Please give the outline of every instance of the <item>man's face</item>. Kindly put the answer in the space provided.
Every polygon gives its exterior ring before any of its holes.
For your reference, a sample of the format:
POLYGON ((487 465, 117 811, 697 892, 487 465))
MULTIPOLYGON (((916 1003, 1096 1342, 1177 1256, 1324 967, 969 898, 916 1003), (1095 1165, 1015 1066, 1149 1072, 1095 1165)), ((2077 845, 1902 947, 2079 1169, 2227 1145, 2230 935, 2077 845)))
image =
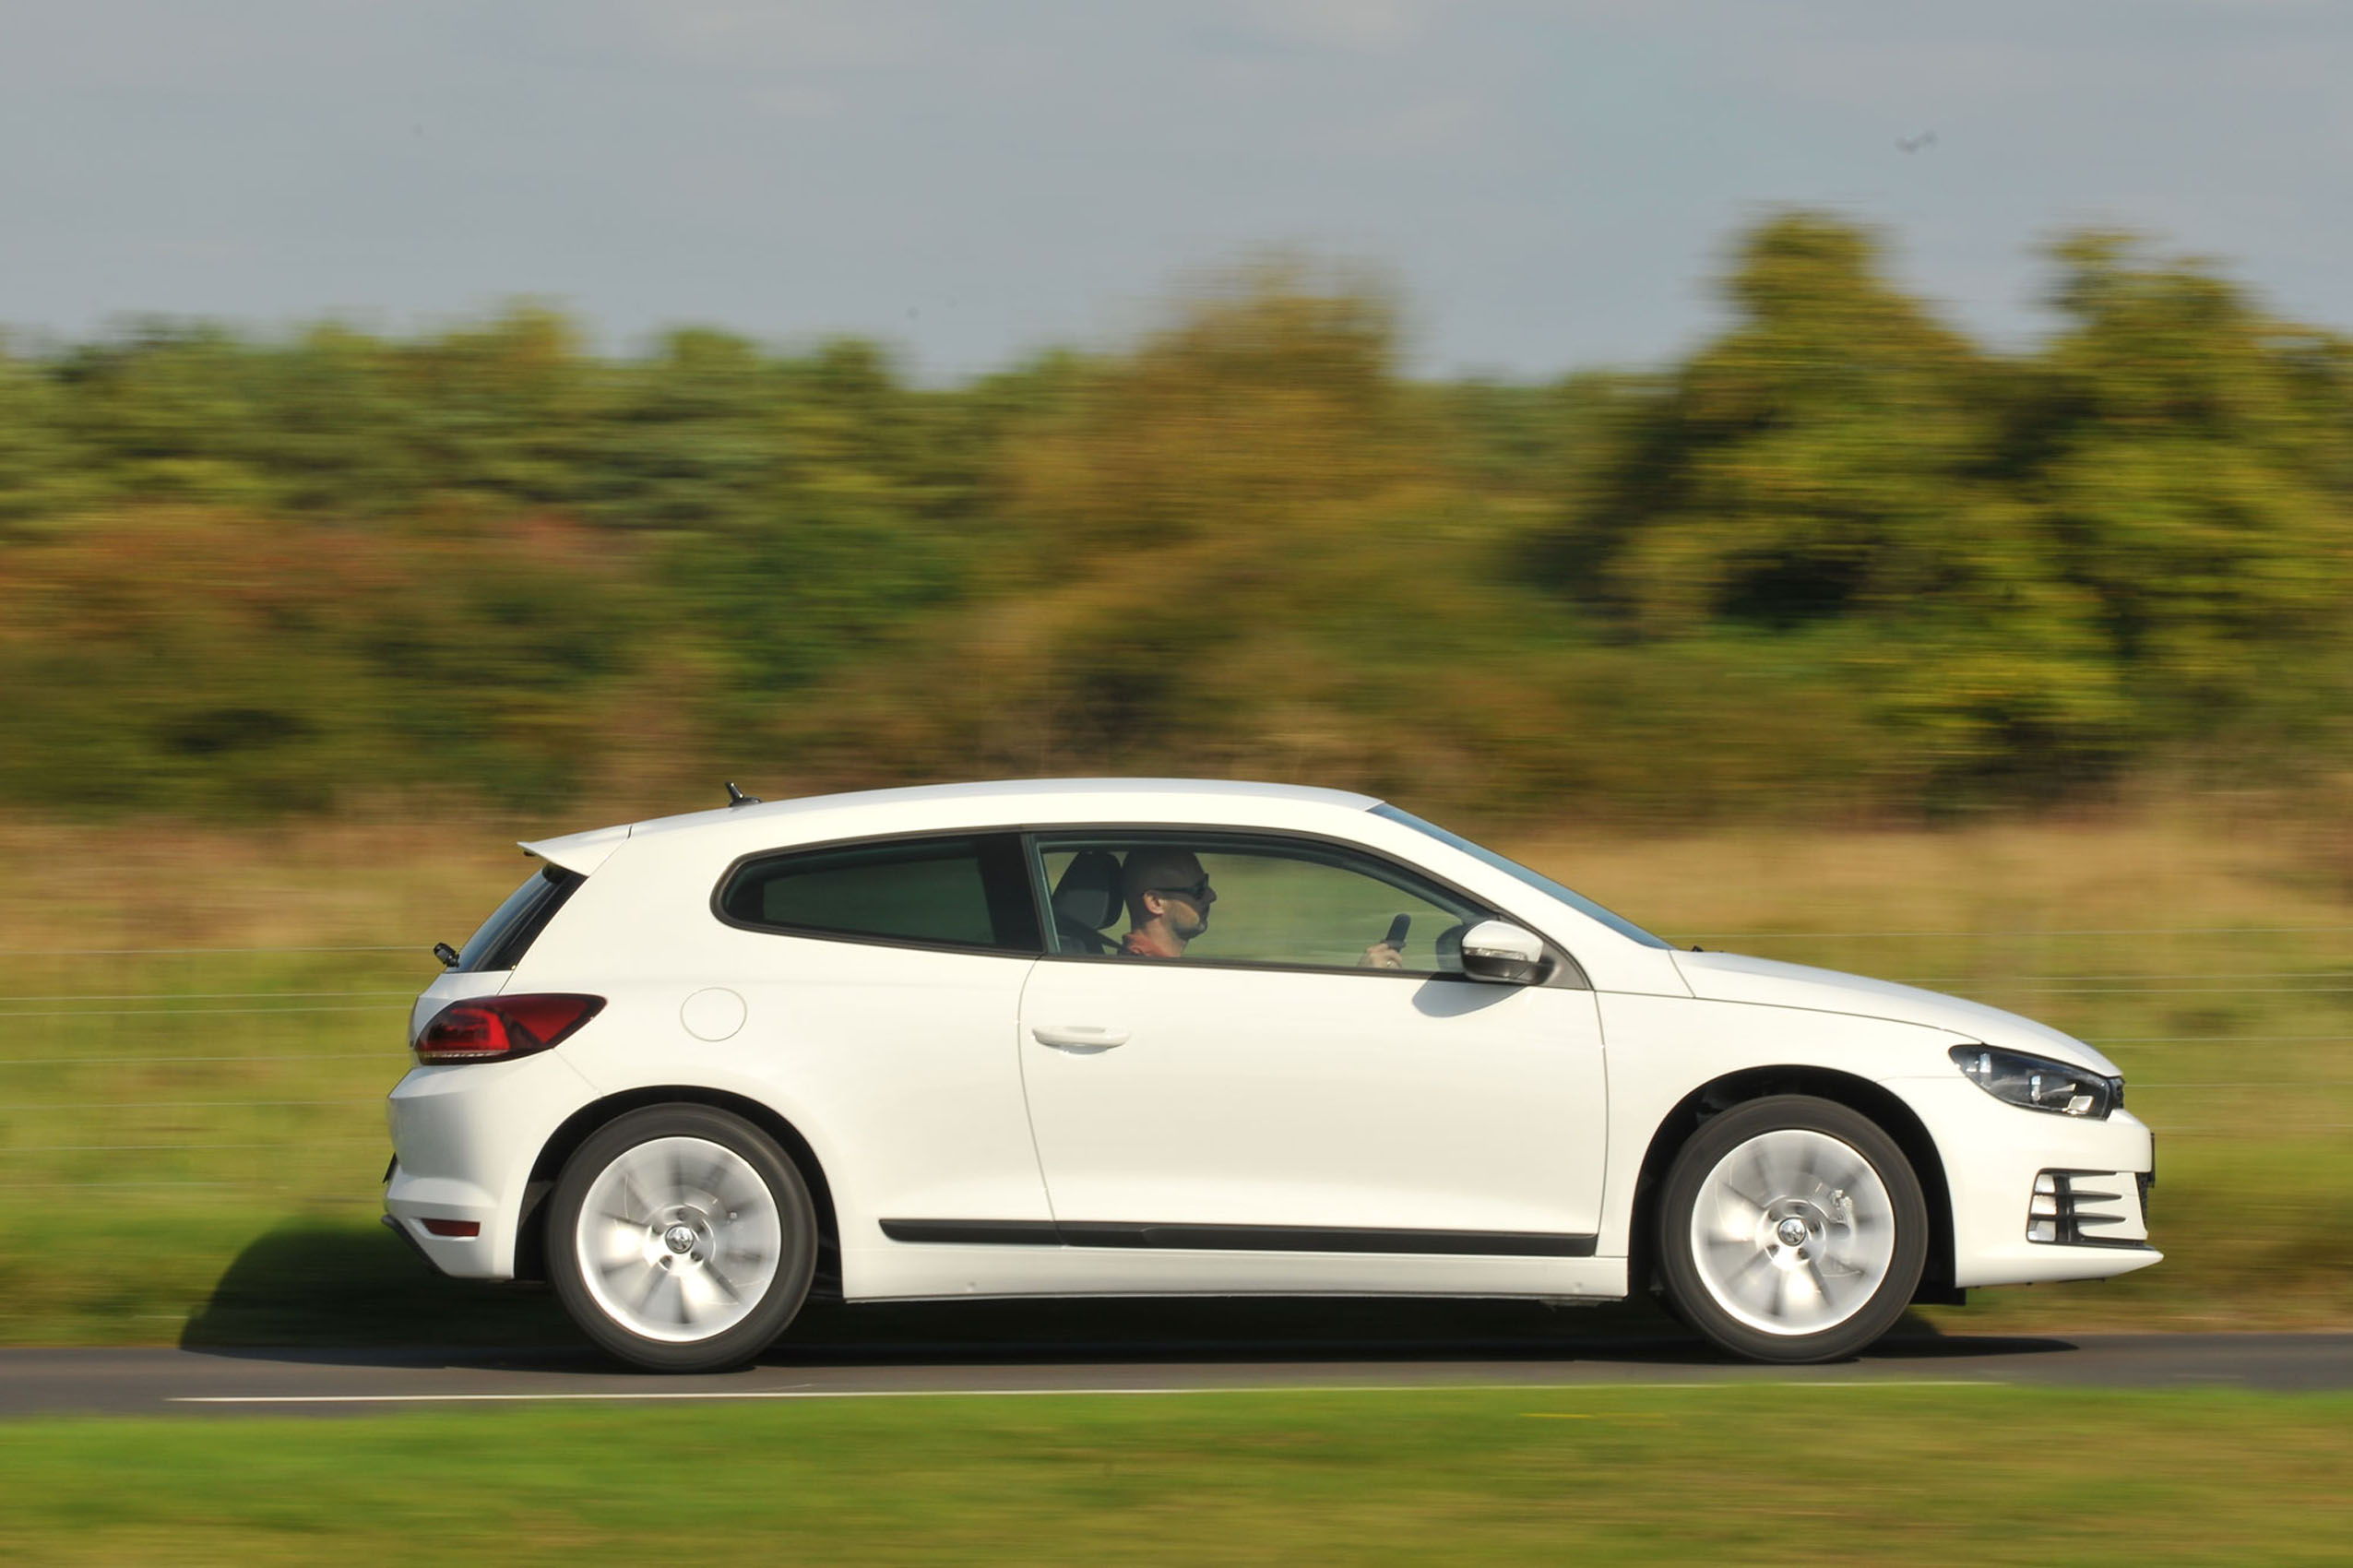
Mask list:
POLYGON ((1161 909, 1172 933, 1188 943, 1205 932, 1209 922, 1210 907, 1218 897, 1197 859, 1189 856, 1171 869, 1164 883, 1149 890, 1160 900, 1161 909))

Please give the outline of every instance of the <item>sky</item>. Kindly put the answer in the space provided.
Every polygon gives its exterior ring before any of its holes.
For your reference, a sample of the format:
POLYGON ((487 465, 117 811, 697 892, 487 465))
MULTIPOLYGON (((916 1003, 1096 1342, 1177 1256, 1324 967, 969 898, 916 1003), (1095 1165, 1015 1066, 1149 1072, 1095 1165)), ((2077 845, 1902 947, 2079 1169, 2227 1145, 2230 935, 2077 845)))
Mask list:
POLYGON ((0 321, 19 339, 82 339, 139 315, 203 316, 273 331, 329 316, 391 332, 431 329, 532 298, 570 311, 608 351, 637 351, 665 327, 701 323, 789 346, 843 332, 885 339, 925 381, 960 381, 1053 344, 1112 346, 1153 327, 1195 280, 1274 254, 1369 269, 1401 299, 1413 370, 1523 378, 1668 360, 1723 324, 1714 283, 1741 229, 1786 205, 1830 208, 1884 231, 1897 276, 1989 341, 2015 347, 2049 327, 2042 246, 2074 227, 2124 228, 2220 263, 2288 316, 2353 327, 2353 4, 2336 0, 0 0, 0 321))

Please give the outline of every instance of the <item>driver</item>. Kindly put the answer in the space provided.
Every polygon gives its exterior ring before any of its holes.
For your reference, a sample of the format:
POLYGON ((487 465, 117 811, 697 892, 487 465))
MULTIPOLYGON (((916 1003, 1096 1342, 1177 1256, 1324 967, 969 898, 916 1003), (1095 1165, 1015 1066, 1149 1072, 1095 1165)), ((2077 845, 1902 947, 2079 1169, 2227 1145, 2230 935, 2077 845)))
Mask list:
MULTIPOLYGON (((1120 888, 1128 909, 1131 928, 1117 949, 1121 956, 1162 958, 1183 957, 1189 944, 1207 930, 1211 909, 1218 897, 1196 854, 1175 847, 1147 847, 1130 851, 1122 868, 1120 888)), ((1382 941, 1366 949, 1358 961, 1359 968, 1399 968, 1404 963, 1398 948, 1382 941)))
POLYGON ((1129 852, 1122 868, 1120 886, 1128 909, 1131 927, 1118 949, 1122 956, 1169 958, 1182 956, 1190 942, 1207 930, 1210 909, 1218 897, 1196 855, 1176 848, 1145 848, 1129 852))

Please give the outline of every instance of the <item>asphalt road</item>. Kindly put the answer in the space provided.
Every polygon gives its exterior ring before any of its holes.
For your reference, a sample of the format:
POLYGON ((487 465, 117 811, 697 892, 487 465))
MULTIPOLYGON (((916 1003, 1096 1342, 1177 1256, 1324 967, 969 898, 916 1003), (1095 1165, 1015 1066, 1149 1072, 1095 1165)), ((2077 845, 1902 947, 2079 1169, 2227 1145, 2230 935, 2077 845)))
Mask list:
POLYGON ((458 1408, 520 1401, 721 1401, 950 1395, 1077 1393, 1128 1395, 1288 1387, 1344 1389, 1485 1386, 1682 1385, 1760 1382, 1905 1384, 1991 1384, 2165 1388, 2218 1385, 2286 1392, 2353 1390, 2353 1333, 1965 1337, 1890 1340, 1860 1360, 1823 1367, 1771 1368, 1729 1362, 1686 1342, 1553 1341, 1536 1357, 1485 1359, 1480 1347, 1420 1347, 1373 1360, 1352 1346, 1346 1360, 1303 1360, 1289 1346, 1280 1359, 1243 1359, 1233 1347, 1132 1346, 1107 1359, 1099 1346, 1063 1355, 1051 1346, 927 1347, 767 1361, 737 1373, 688 1377, 629 1374, 580 1351, 463 1352, 139 1348, 25 1348, 0 1350, 0 1417, 71 1412, 159 1414, 354 1414, 418 1408, 458 1408))

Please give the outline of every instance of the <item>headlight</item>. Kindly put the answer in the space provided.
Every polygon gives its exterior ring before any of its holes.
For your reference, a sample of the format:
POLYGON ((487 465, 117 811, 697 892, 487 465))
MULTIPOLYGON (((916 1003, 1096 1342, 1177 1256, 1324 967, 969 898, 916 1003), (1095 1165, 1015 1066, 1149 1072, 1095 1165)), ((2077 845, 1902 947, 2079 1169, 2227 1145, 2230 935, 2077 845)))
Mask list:
POLYGON ((1953 1047, 1949 1056, 1967 1077, 1995 1098, 2025 1109, 2103 1121, 2122 1102, 2122 1079, 2101 1076, 2061 1062, 1979 1045, 1953 1047))

